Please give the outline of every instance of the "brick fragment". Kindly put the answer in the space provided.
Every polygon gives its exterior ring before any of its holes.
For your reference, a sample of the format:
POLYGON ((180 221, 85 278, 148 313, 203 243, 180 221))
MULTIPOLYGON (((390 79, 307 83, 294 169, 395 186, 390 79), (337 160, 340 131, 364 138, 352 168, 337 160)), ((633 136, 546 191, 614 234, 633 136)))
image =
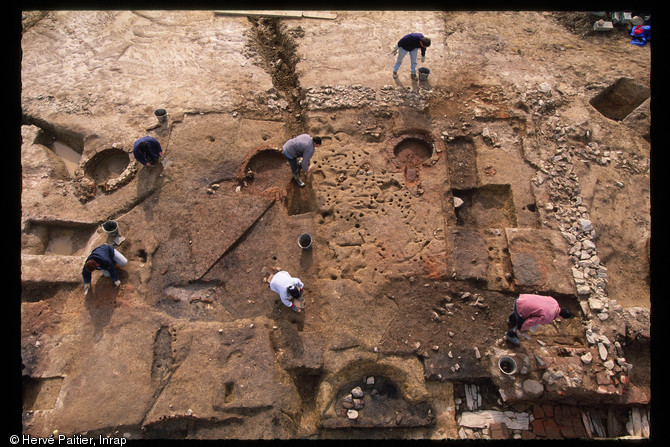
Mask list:
POLYGON ((543 419, 534 419, 531 424, 533 431, 533 433, 537 436, 542 437, 546 437, 546 431, 544 427, 543 419))
POLYGON ((550 418, 554 416, 554 408, 552 405, 548 404, 544 404, 542 407, 546 416, 546 417, 550 418))
POLYGON ((553 418, 545 418, 543 422, 546 433, 547 439, 562 439, 562 436, 560 428, 553 418))
POLYGON ((507 427, 504 423, 498 423, 494 422, 489 425, 489 434, 492 439, 509 439, 509 433, 507 427))
POLYGON ((536 436, 534 432, 529 430, 525 430, 521 432, 521 439, 524 440, 529 440, 536 439, 536 436))

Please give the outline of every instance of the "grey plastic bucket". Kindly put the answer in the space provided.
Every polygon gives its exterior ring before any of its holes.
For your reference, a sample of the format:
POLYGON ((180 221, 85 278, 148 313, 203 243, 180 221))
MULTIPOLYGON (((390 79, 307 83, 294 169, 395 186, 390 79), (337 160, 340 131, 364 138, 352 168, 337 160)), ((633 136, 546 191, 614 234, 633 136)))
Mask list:
POLYGON ((115 238, 118 234, 118 225, 115 221, 111 220, 104 222, 102 226, 102 227, 105 232, 110 236, 115 238))
POLYGON ((517 370, 517 366, 516 362, 512 357, 506 356, 502 356, 498 362, 499 369, 505 374, 509 375, 513 375, 517 370))
POLYGON ((298 241, 299 246, 304 250, 310 249, 312 244, 312 236, 306 233, 304 233, 299 236, 298 241))
POLYGON ((430 73, 430 71, 428 68, 424 67, 420 67, 418 70, 419 74, 419 79, 424 81, 427 80, 430 73))
POLYGON ((163 123, 167 121, 167 111, 164 109, 156 109, 154 113, 159 123, 163 123))

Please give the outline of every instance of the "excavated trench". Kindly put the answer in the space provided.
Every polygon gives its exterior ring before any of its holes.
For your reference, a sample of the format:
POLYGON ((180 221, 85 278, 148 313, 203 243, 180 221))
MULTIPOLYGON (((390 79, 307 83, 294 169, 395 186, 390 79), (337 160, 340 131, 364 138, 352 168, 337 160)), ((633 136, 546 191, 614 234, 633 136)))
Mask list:
POLYGON ((259 64, 270 74, 275 90, 281 94, 288 104, 283 113, 283 120, 288 135, 298 135, 306 132, 306 118, 300 102, 304 97, 295 68, 299 60, 296 50, 297 44, 288 32, 285 26, 277 17, 248 17, 252 27, 251 38, 249 42, 252 51, 256 53, 260 58, 259 64))

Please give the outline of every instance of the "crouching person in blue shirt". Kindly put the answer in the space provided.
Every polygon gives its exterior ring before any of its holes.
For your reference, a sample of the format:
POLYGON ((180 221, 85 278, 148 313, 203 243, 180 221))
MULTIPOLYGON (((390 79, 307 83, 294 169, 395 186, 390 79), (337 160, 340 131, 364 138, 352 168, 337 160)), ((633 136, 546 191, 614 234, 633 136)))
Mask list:
POLYGON ((143 165, 149 167, 156 165, 158 161, 163 154, 163 150, 158 140, 149 136, 145 136, 135 141, 133 148, 133 154, 137 161, 143 165))
POLYGON ((85 295, 89 292, 91 285, 92 272, 99 269, 103 275, 111 278, 117 288, 120 284, 118 273, 116 269, 116 265, 127 265, 127 259, 110 244, 102 244, 93 250, 86 260, 82 272, 85 295))

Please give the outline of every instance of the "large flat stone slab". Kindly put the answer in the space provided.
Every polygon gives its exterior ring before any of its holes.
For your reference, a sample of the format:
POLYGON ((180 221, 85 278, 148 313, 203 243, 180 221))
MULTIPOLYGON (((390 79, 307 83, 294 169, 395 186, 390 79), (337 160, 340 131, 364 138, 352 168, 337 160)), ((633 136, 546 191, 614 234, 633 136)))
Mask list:
POLYGON ((567 294, 576 294, 576 288, 571 271, 571 266, 567 255, 568 247, 560 232, 551 230, 508 228, 504 230, 507 237, 513 273, 514 283, 520 290, 531 291, 553 292, 567 294))

